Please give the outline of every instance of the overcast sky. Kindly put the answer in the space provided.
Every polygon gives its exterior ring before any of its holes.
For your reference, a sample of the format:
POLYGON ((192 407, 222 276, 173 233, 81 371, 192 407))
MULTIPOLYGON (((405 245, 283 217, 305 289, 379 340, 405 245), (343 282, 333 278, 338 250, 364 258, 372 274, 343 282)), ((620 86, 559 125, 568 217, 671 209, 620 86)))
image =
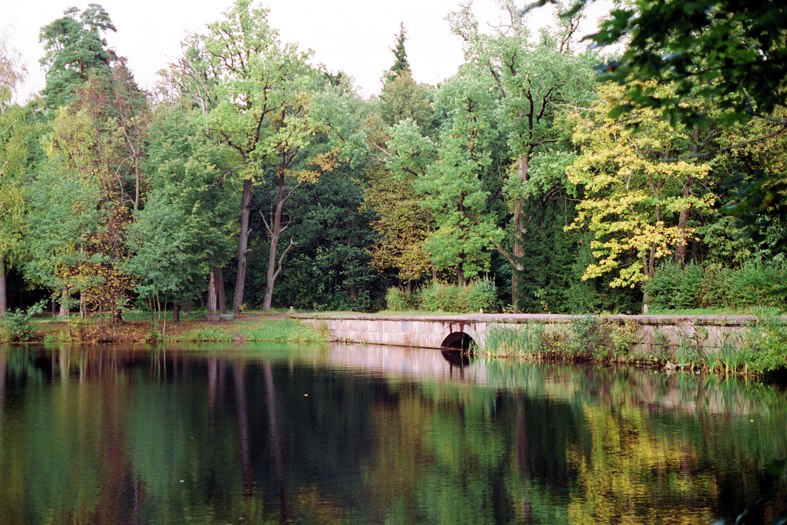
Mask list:
MULTIPOLYGON (((353 77, 362 94, 367 96, 379 93, 381 75, 393 62, 392 48, 401 22, 405 24, 407 32, 407 53, 416 81, 435 84, 453 75, 462 60, 461 41, 451 33, 445 16, 460 6, 459 0, 267 0, 262 4, 270 8, 270 23, 278 29, 283 41, 298 43, 302 49, 313 49, 315 62, 324 64, 330 71, 344 71, 353 77)), ((110 46, 120 55, 126 57, 140 87, 151 88, 156 80, 156 73, 179 55, 181 40, 189 33, 202 31, 206 24, 218 20, 233 0, 91 0, 106 8, 118 31, 107 36, 110 46)), ((19 52, 27 69, 27 81, 18 91, 17 98, 23 100, 44 87, 44 74, 38 63, 44 51, 38 41, 39 29, 61 15, 71 5, 83 10, 91 1, 59 0, 0 0, 0 34, 5 36, 6 46, 19 52)), ((475 0, 472 7, 482 22, 494 24, 501 19, 495 0, 475 0)), ((532 16, 535 26, 551 23, 550 7, 543 7, 532 16)), ((597 2, 592 14, 602 11, 606 2, 597 2)))

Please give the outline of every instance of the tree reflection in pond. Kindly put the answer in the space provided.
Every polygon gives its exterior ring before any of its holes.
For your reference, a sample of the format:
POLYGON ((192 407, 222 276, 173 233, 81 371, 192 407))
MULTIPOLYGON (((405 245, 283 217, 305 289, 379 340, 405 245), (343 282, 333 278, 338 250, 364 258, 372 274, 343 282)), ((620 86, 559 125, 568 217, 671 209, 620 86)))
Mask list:
POLYGON ((185 522, 324 523, 703 523, 721 517, 730 520, 747 508, 752 523, 768 522, 785 512, 786 393, 761 384, 655 372, 473 360, 459 369, 437 351, 340 347, 267 347, 246 349, 129 351, 81 348, 0 349, 0 514, 7 523, 181 523, 185 522))

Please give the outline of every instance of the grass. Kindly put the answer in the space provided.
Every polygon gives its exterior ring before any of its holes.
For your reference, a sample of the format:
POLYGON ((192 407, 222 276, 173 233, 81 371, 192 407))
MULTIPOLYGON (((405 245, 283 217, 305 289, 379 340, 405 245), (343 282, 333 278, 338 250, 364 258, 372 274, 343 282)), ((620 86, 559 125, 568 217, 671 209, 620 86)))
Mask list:
POLYGON ((164 334, 163 339, 174 342, 268 342, 291 343, 325 342, 328 340, 327 335, 289 319, 242 319, 234 321, 228 321, 215 323, 201 322, 183 331, 177 330, 168 334, 164 334))
MULTIPOLYGON (((257 342, 302 343, 327 342, 328 334, 286 318, 277 312, 250 312, 237 319, 212 322, 206 321, 204 312, 193 312, 176 323, 172 322, 171 315, 152 326, 149 312, 135 312, 125 316, 124 324, 114 325, 107 319, 100 317, 81 318, 73 315, 68 319, 45 317, 36 318, 32 323, 39 339, 46 343, 141 343, 157 341, 186 343, 197 342, 257 342)), ((0 320, 0 343, 10 342, 10 334, 5 321, 0 320)))

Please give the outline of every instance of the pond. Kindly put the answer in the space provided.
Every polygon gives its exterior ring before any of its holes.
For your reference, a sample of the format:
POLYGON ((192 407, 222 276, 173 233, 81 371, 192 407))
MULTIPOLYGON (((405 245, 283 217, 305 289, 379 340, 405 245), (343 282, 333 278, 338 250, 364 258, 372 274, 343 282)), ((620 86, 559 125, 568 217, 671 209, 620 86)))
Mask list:
POLYGON ((787 450, 787 393, 757 382, 651 371, 463 359, 440 351, 345 345, 303 346, 224 346, 171 348, 0 348, 0 522, 13 524, 64 523, 449 523, 709 523, 746 514, 746 523, 770 523, 787 512, 785 465, 787 450))

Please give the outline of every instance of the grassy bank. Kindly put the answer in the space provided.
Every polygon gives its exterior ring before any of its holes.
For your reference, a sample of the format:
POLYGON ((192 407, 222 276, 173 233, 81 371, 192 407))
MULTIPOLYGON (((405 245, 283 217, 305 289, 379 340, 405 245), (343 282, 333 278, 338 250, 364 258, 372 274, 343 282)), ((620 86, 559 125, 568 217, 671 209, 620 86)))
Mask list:
MULTIPOLYGON (((328 335, 280 315, 250 312, 236 319, 217 321, 205 321, 204 315, 194 314, 176 323, 170 319, 150 320, 148 315, 140 314, 130 315, 125 323, 115 325, 106 319, 73 317, 65 319, 43 317, 30 319, 28 342, 63 343, 133 343, 170 342, 184 343, 203 342, 231 342, 235 343, 250 342, 303 343, 327 342, 328 335)), ((12 327, 7 320, 0 320, 0 343, 7 343, 15 339, 12 335, 19 327, 12 327)))
POLYGON ((682 336, 677 344, 670 344, 657 336, 647 351, 636 350, 641 341, 634 323, 619 323, 596 317, 579 318, 559 327, 548 327, 542 323, 531 323, 514 327, 494 326, 490 328, 482 354, 488 357, 509 357, 536 360, 609 364, 616 363, 664 367, 668 369, 710 372, 731 375, 763 375, 787 368, 787 327, 775 316, 761 317, 757 323, 725 339, 718 350, 712 351, 701 345, 696 337, 682 336))

